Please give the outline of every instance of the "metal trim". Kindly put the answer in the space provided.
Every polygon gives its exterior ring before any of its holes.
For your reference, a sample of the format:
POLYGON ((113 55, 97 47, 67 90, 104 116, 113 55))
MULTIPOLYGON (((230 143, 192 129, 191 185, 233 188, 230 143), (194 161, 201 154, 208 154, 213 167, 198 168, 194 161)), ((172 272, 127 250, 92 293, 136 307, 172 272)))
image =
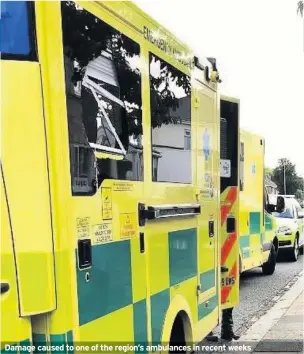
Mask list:
POLYGON ((148 206, 145 212, 145 215, 148 220, 162 219, 166 218, 179 217, 192 216, 199 215, 201 212, 201 205, 199 204, 165 204, 167 205, 162 205, 148 206))

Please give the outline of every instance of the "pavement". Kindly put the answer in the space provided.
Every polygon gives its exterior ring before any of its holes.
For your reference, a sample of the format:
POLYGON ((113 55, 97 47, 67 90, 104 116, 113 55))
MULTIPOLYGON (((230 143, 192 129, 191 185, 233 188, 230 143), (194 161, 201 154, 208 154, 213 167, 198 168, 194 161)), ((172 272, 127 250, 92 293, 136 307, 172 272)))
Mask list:
POLYGON ((287 310, 284 314, 271 328, 266 334, 261 341, 257 346, 254 351, 255 353, 262 352, 266 353, 272 352, 279 353, 286 352, 290 352, 303 353, 303 322, 304 318, 303 314, 304 302, 304 291, 303 291, 287 310), (280 340, 278 343, 278 337, 280 340))
MULTIPOLYGON (((208 343, 214 346, 212 351, 201 348, 200 353, 246 353, 272 354, 295 353, 304 353, 303 347, 304 319, 304 272, 302 271, 296 278, 296 279, 281 296, 278 297, 272 307, 256 321, 252 323, 250 327, 242 334, 239 340, 230 342, 220 341, 216 343, 208 343)), ((202 345, 209 345, 206 342, 202 345)))
MULTIPOLYGON (((243 273, 240 280, 240 301, 233 311, 234 329, 238 335, 242 335, 261 317, 271 308, 275 305, 279 298, 281 298, 297 280, 299 275, 304 270, 304 257, 300 256, 297 262, 291 262, 281 255, 274 274, 270 276, 263 276, 261 268, 255 268, 243 273)), ((220 327, 214 330, 215 334, 220 335, 220 327)))
POLYGON ((269 311, 256 322, 251 327, 237 342, 243 343, 247 342, 252 343, 251 348, 251 352, 256 353, 261 353, 265 354, 270 353, 303 353, 304 327, 304 275, 303 271, 296 282, 277 302, 269 311))

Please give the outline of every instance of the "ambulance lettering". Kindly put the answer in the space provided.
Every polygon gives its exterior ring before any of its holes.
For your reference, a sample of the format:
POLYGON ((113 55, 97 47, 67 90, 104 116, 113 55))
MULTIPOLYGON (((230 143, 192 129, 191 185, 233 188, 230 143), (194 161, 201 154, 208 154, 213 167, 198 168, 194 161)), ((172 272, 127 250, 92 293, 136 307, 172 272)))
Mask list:
POLYGON ((235 277, 233 276, 229 276, 221 279, 222 287, 224 287, 231 286, 235 284, 235 277))

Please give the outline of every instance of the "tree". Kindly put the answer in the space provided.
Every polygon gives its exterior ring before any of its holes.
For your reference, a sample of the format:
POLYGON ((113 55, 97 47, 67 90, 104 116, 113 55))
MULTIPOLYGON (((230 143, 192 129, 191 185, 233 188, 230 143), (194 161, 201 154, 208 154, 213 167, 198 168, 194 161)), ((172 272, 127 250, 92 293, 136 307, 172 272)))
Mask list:
POLYGON ((300 201, 304 200, 304 191, 303 191, 299 189, 296 191, 296 192, 295 196, 298 201, 300 201))
POLYGON ((284 181, 284 175, 285 173, 286 189, 286 194, 291 194, 295 195, 297 192, 297 190, 303 190, 303 178, 297 175, 295 166, 292 162, 285 158, 281 158, 278 162, 278 166, 273 170, 272 179, 277 184, 278 188, 280 194, 285 194, 284 181))
POLYGON ((301 17, 303 17, 304 9, 304 2, 302 1, 298 1, 297 8, 297 14, 300 14, 301 17))

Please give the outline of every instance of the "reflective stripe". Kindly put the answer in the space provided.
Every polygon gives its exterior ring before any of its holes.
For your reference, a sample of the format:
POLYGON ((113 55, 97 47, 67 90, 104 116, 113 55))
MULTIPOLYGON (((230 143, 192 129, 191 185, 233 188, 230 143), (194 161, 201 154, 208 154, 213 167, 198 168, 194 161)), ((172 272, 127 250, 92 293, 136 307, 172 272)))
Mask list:
POLYGON ((236 200, 237 196, 237 188, 235 187, 231 187, 226 198, 225 202, 224 202, 225 204, 221 206, 221 225, 222 225, 226 222, 228 214, 229 214, 236 200))

